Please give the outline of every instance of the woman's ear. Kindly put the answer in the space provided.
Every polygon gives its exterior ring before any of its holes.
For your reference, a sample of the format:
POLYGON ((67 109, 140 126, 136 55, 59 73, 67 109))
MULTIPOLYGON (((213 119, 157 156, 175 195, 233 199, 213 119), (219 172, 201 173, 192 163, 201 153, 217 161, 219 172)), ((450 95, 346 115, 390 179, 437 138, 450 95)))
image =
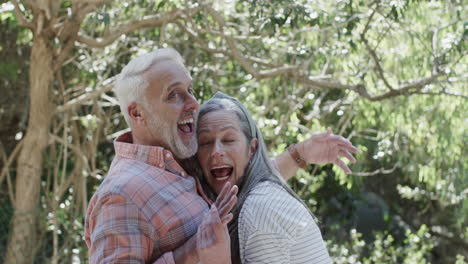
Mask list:
POLYGON ((250 143, 250 157, 252 157, 255 152, 256 152, 258 144, 258 140, 257 138, 253 138, 250 143))

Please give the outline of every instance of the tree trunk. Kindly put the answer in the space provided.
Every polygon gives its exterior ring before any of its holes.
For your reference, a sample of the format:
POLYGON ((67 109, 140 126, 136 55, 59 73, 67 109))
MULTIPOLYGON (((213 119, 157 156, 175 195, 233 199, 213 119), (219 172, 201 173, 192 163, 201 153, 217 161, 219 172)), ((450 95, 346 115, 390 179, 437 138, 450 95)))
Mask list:
POLYGON ((17 161, 17 169, 14 206, 15 206, 14 215, 10 224, 12 228, 10 234, 8 243, 6 259, 5 263, 15 263, 26 264, 33 263, 34 257, 40 241, 37 241, 37 229, 39 206, 41 176, 43 168, 43 152, 47 146, 49 129, 52 115, 52 106, 50 89, 54 75, 52 67, 53 54, 50 40, 45 36, 38 35, 34 38, 32 46, 29 75, 30 97, 30 102, 28 126, 24 139, 23 145, 17 161))

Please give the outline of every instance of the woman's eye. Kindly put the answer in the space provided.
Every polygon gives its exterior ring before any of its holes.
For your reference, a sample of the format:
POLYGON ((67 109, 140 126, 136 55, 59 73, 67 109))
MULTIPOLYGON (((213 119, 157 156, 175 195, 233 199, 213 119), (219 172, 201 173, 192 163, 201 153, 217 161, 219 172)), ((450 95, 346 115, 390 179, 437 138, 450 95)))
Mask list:
POLYGON ((200 141, 199 146, 206 146, 210 144, 210 142, 201 142, 200 141))

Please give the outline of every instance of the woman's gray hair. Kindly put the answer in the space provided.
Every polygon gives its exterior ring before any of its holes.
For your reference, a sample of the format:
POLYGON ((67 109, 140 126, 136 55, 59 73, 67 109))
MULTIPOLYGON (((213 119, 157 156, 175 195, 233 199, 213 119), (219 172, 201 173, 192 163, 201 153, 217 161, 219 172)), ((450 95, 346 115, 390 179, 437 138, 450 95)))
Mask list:
MULTIPOLYGON (((241 209, 249 194, 256 185, 264 181, 269 181, 277 184, 284 188, 288 193, 300 202, 308 209, 302 200, 291 189, 285 182, 278 171, 274 168, 268 155, 267 149, 262 136, 259 130, 245 106, 237 100, 222 93, 218 92, 209 100, 201 106, 198 120, 200 121, 207 113, 223 110, 231 111, 239 118, 240 126, 249 146, 252 139, 257 138, 258 142, 257 148, 246 168, 243 175, 238 183, 239 190, 237 203, 232 211, 234 217, 228 226, 231 239, 231 247, 232 263, 241 263, 239 253, 238 220, 241 209)), ((196 168, 189 168, 194 170, 199 178, 206 193, 214 200, 215 194, 204 177, 198 163, 196 168)))

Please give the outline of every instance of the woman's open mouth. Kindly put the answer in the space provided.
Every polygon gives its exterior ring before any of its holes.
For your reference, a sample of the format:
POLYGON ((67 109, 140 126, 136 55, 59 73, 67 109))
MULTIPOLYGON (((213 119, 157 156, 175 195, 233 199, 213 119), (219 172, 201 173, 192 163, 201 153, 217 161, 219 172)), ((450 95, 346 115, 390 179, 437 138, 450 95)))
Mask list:
POLYGON ((233 167, 232 166, 224 165, 220 165, 222 166, 217 166, 213 167, 210 171, 215 180, 220 182, 225 181, 231 176, 233 171, 233 167))

